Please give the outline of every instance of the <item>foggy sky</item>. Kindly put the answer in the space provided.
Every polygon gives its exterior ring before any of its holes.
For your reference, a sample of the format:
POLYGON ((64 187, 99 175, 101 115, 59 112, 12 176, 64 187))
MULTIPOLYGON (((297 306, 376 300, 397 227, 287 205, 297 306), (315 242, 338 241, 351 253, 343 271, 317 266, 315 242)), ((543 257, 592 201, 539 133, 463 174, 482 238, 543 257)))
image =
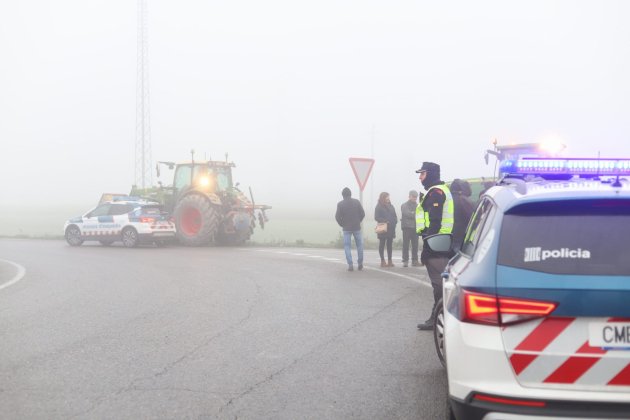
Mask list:
MULTIPOLYGON (((349 186, 358 198, 358 189, 348 162, 349 157, 375 157, 376 165, 365 192, 367 209, 381 190, 391 192, 393 203, 403 203, 410 188, 420 188, 415 172, 424 159, 442 164, 443 179, 492 175, 493 167, 484 165, 483 152, 495 137, 500 143, 531 142, 554 136, 568 145, 565 155, 629 157, 630 101, 630 1, 489 1, 461 2, 338 0, 149 1, 149 33, 152 152, 153 160, 186 160, 193 148, 199 157, 223 159, 226 152, 237 165, 234 178, 246 188, 251 185, 258 202, 272 205, 276 214, 299 211, 333 213, 343 187, 349 186)), ((52 206, 69 202, 87 210, 105 192, 127 192, 134 180, 137 3, 131 0, 71 0, 56 2, 23 0, 0 2, 0 205, 52 206)))

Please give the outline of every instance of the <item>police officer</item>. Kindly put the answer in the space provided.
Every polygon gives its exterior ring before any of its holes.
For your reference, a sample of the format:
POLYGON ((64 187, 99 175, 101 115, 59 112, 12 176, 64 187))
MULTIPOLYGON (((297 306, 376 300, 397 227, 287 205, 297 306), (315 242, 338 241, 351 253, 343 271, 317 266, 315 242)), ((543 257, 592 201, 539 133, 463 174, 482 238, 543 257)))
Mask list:
MULTIPOLYGON (((424 238, 430 235, 439 234, 452 234, 454 222, 454 203, 450 190, 440 178, 440 166, 432 162, 423 162, 422 167, 415 172, 420 174, 419 178, 426 192, 424 197, 416 209, 416 223, 417 233, 424 238)), ((437 252, 430 250, 428 246, 423 246, 421 260, 425 265, 433 288, 434 302, 430 317, 422 324, 418 324, 418 330, 432 330, 434 325, 433 314, 438 301, 442 298, 442 280, 441 276, 450 258, 450 253, 437 252)))

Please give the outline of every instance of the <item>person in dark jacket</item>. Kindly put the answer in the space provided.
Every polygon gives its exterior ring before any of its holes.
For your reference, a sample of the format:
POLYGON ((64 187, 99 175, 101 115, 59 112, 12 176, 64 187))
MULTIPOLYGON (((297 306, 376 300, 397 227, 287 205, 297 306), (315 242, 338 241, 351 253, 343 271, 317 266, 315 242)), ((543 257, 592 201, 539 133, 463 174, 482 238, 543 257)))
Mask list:
POLYGON ((338 203, 335 218, 338 224, 342 227, 344 242, 344 249, 349 271, 354 271, 351 248, 352 237, 354 237, 355 243, 357 250, 357 258, 358 270, 363 270, 363 241, 361 229, 361 223, 365 216, 365 212, 359 200, 351 198, 351 190, 346 186, 342 191, 343 200, 338 203))
POLYGON ((402 254, 403 267, 408 267, 409 257, 409 249, 411 244, 412 266, 416 267, 421 265, 418 258, 418 249, 419 239, 416 230, 416 208, 418 204, 418 192, 414 190, 411 190, 407 201, 401 205, 401 228, 403 236, 403 247, 402 254))
POLYGON ((381 267, 394 267, 392 260, 392 252, 393 240, 395 236, 396 227, 398 219, 395 209, 391 203, 389 193, 383 191, 379 196, 378 202, 376 206, 374 218, 379 223, 387 223, 387 230, 388 231, 376 234, 379 240, 379 253, 381 260, 381 267), (387 248, 388 262, 385 262, 384 253, 385 245, 387 248))
MULTIPOLYGON (((424 238, 438 233, 452 234, 454 216, 453 199, 449 189, 440 178, 440 166, 432 162, 423 162, 422 167, 415 172, 420 174, 419 178, 426 192, 425 196, 418 208, 416 221, 417 231, 424 238)), ((419 330, 432 330, 434 325, 434 313, 438 302, 442 297, 442 279, 441 275, 449 261, 450 253, 436 252, 432 250, 425 243, 421 255, 421 260, 425 265, 433 288, 434 302, 430 317, 423 323, 417 326, 419 330)))
POLYGON ((457 252, 461 248, 465 234, 466 228, 474 210, 474 206, 470 198, 472 193, 471 188, 467 181, 459 179, 456 179, 451 183, 450 190, 453 197, 454 209, 454 223, 452 233, 453 252, 457 252))

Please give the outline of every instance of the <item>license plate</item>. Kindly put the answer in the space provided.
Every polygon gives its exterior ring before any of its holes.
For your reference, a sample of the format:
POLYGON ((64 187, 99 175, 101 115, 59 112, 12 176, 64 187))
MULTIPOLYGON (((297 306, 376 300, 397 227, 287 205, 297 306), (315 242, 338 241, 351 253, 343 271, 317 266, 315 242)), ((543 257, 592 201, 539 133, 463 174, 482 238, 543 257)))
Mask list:
POLYGON ((599 347, 607 349, 630 349, 630 322, 603 322, 599 323, 589 323, 589 345, 593 347, 599 347))
POLYGON ((152 235, 154 236, 165 237, 170 236, 174 236, 174 233, 172 232, 156 232, 152 235))

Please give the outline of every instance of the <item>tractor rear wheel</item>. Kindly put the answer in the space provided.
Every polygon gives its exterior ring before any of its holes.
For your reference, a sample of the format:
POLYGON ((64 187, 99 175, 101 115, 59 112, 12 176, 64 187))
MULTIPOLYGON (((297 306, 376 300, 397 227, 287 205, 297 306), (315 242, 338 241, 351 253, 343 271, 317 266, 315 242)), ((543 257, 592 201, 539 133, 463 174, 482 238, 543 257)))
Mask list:
POLYGON ((190 246, 200 246, 209 244, 213 241, 218 230, 221 218, 218 207, 212 204, 208 198, 200 194, 191 194, 182 198, 177 205, 174 213, 178 239, 183 245, 190 246))

